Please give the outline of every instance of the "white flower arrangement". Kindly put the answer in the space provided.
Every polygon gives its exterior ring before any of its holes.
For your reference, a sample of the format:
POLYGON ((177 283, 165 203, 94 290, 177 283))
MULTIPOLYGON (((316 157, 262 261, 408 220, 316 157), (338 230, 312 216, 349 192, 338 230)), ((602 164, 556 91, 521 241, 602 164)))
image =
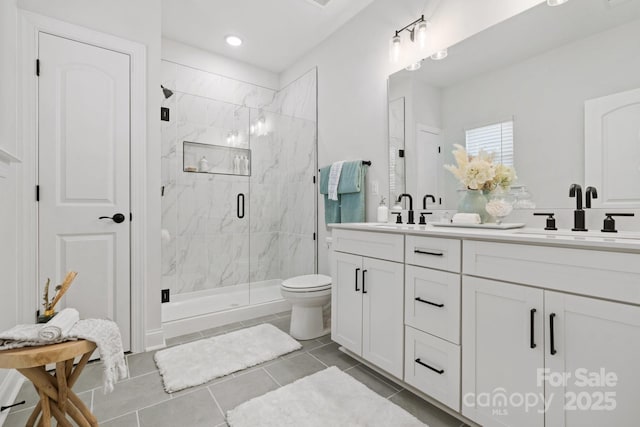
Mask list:
POLYGON ((482 151, 476 156, 470 156, 462 145, 455 144, 453 154, 458 166, 450 165, 445 165, 444 168, 451 172, 467 189, 476 190, 485 190, 492 191, 499 187, 504 189, 508 189, 517 177, 514 168, 501 164, 494 164, 493 159, 493 155, 482 151))

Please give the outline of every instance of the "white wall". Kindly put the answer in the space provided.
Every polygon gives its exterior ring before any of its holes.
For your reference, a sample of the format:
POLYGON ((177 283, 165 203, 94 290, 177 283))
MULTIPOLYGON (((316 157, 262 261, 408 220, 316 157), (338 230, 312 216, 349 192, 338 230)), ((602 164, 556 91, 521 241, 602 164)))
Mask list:
MULTIPOLYGON (((16 225, 17 219, 17 199, 16 166, 12 166, 6 179, 0 178, 0 272, 2 272, 2 283, 0 283, 0 331, 13 326, 17 320, 17 312, 16 308, 18 276, 17 264, 18 260, 16 255, 17 241, 16 225)), ((16 133, 16 34, 17 9, 14 0, 0 1, 0 77, 0 133, 0 147, 14 154, 17 152, 16 133)), ((0 370, 0 385, 1 387, 8 371, 0 370)), ((8 402, 0 402, 2 406, 8 402)))
MULTIPOLYGON (((161 319, 159 299, 160 289, 160 220, 158 213, 160 209, 160 134, 159 107, 161 95, 160 82, 161 4, 160 0, 138 0, 134 2, 123 0, 104 1, 100 0, 18 0, 18 7, 29 11, 144 44, 147 50, 147 186, 148 192, 147 207, 148 217, 138 219, 146 225, 148 236, 146 303, 145 310, 145 327, 147 331, 161 329, 161 319)), ((0 302, 0 311, 4 311, 5 306, 16 306, 15 300, 5 301, 0 302)), ((13 222, 5 225, 10 229, 18 228, 13 222)), ((1 54, 3 61, 8 51, 3 47, 1 54)), ((10 36, 15 41, 15 30, 10 36)), ((4 191, 0 196, 5 199, 4 191)), ((13 250, 20 246, 20 241, 13 250)))
POLYGON ((205 71, 213 73, 236 80, 275 90, 279 88, 279 76, 275 73, 238 61, 228 58, 191 46, 166 38, 162 38, 161 56, 163 60, 185 65, 205 71))
MULTIPOLYGON (((377 0, 281 75, 281 86, 314 66, 318 66, 318 109, 319 165, 323 166, 337 160, 363 158, 373 162, 366 181, 379 181, 381 194, 388 194, 387 157, 387 90, 386 83, 388 75, 413 61, 408 56, 401 65, 392 66, 389 62, 388 48, 390 39, 394 32, 419 16, 425 4, 424 0, 377 0)), ((439 6, 432 17, 432 36, 431 49, 450 46, 473 34, 538 4, 541 0, 448 0, 437 2, 439 6)), ((328 233, 323 223, 324 214, 322 201, 319 205, 320 237, 319 272, 328 272, 327 252, 323 242, 328 233)), ((367 219, 373 220, 380 197, 369 194, 367 205, 367 219)))

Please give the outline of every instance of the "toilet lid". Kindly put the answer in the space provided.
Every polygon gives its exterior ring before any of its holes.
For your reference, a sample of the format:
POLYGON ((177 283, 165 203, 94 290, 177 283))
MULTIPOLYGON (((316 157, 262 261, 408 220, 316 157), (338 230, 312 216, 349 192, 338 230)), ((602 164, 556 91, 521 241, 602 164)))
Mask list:
POLYGON ((329 276, 318 274, 310 275, 299 276, 284 280, 282 283, 282 287, 293 290, 304 291, 319 290, 328 289, 331 285, 331 277, 329 276))

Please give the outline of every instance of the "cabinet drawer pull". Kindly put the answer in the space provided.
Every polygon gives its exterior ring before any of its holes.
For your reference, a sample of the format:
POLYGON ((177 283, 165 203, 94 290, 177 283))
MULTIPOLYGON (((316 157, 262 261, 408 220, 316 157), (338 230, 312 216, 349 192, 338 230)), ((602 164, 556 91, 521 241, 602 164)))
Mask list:
POLYGON ((441 308, 444 307, 444 304, 440 304, 425 300, 421 299, 420 297, 416 297, 415 300, 420 302, 424 303, 437 307, 441 308))
POLYGON ((355 273, 355 291, 358 292, 361 290, 358 287, 358 274, 360 270, 360 268, 356 268, 355 273))
POLYGON ((536 346, 534 334, 534 322, 535 314, 537 310, 534 308, 530 310, 530 348, 532 349, 536 348, 536 346))
POLYGON ((551 312, 550 317, 550 354, 554 356, 557 352, 557 351, 555 347, 554 326, 554 320, 556 316, 556 314, 551 312))
POLYGON ((444 256, 444 253, 442 252, 435 252, 425 251, 418 249, 414 249, 414 253, 427 255, 436 256, 444 256))
POLYGON ((366 290, 365 278, 365 274, 366 274, 368 270, 366 270, 366 269, 362 271, 362 293, 364 294, 369 293, 366 290))
POLYGON ((415 362, 422 366, 423 366, 441 375, 445 372, 444 369, 437 369, 421 361, 420 358, 416 358, 418 359, 415 359, 415 362))

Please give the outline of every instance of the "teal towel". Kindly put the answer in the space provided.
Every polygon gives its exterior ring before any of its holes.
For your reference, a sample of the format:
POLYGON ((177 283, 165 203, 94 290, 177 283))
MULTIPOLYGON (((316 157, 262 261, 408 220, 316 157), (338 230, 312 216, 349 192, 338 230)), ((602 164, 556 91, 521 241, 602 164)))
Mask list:
POLYGON ((357 222, 365 222, 365 213, 366 209, 365 196, 365 178, 368 167, 359 161, 345 163, 342 170, 338 190, 340 194, 340 211, 342 223, 357 222))
POLYGON ((330 166, 328 166, 320 169, 320 179, 319 192, 324 195, 324 199, 325 221, 326 224, 335 223, 340 223, 341 218, 340 213, 340 200, 342 196, 338 195, 338 201, 328 199, 328 185, 330 166))
POLYGON ((362 164, 362 160, 347 162, 343 164, 338 187, 338 201, 329 200, 328 195, 328 186, 330 166, 325 167, 320 169, 320 179, 319 192, 324 195, 325 209, 325 220, 326 224, 334 223, 359 222, 364 222, 366 206, 365 201, 365 178, 368 166, 362 164))

